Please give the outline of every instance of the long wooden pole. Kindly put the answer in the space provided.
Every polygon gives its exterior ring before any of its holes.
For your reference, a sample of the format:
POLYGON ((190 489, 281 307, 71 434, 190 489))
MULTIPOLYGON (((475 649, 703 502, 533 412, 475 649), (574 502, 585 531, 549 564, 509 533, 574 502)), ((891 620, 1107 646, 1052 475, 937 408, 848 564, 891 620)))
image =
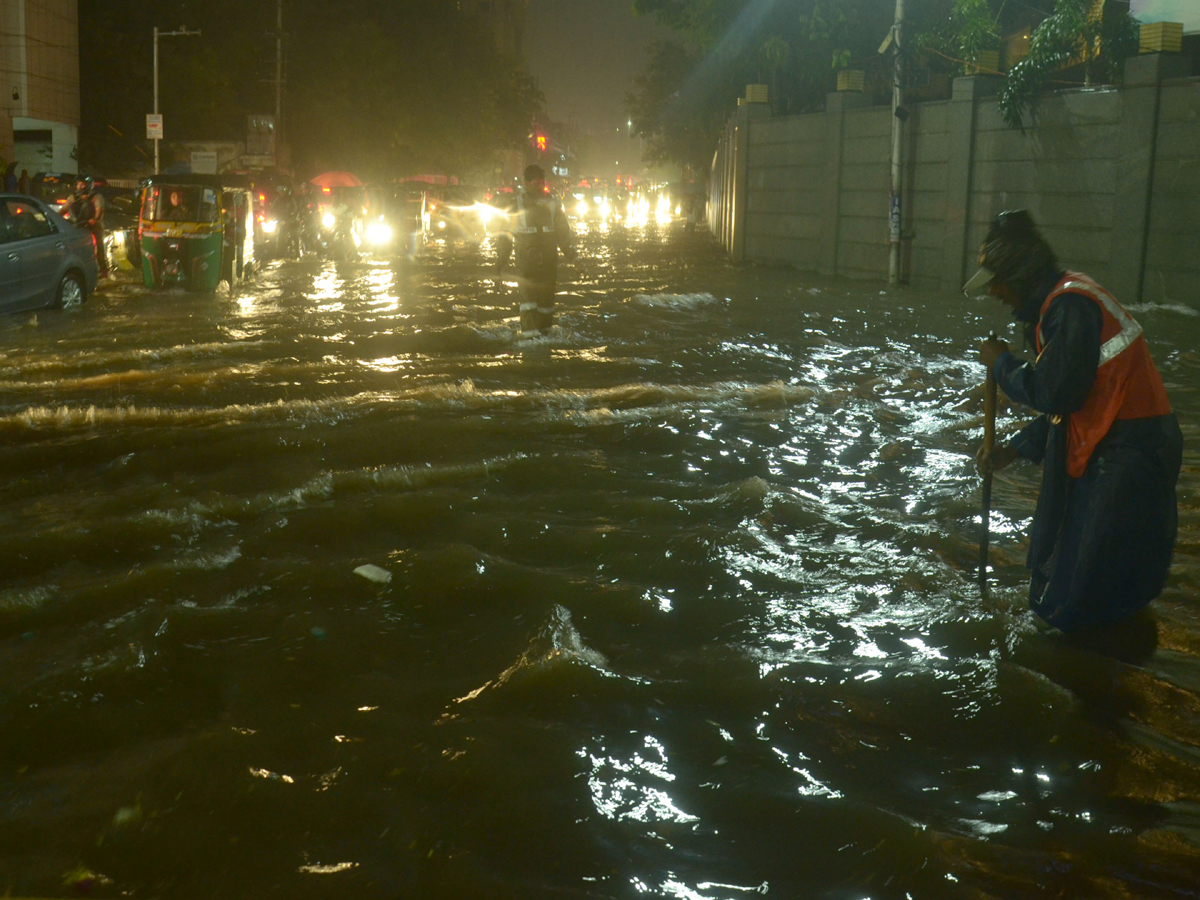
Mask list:
MULTIPOLYGON (((979 582, 982 592, 987 593, 987 577, 992 479, 990 466, 983 477, 982 498, 981 532, 979 558, 979 582)), ((994 446, 997 397, 997 387, 994 373, 991 367, 988 367, 985 384, 984 407, 984 449, 985 457, 990 454, 994 446)))

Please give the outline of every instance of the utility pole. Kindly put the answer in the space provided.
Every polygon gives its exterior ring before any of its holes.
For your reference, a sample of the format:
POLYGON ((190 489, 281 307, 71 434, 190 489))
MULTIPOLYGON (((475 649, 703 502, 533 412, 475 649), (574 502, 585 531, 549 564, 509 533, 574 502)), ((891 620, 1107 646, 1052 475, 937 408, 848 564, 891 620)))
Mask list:
POLYGON ((891 38, 894 55, 893 80, 891 172, 891 189, 889 213, 889 285, 896 286, 900 279, 900 261, 902 214, 902 193, 903 127, 909 111, 903 107, 904 65, 903 27, 904 11, 904 0, 896 0, 895 17, 891 38))
POLYGON ((275 102, 274 140, 273 145, 275 168, 279 167, 281 159, 281 149, 283 132, 282 121, 283 61, 283 0, 277 0, 276 43, 275 102))
MULTIPOLYGON (((155 25, 153 32, 153 113, 156 118, 159 114, 159 38, 163 36, 201 36, 201 30, 191 31, 182 25, 178 31, 160 31, 155 25)), ((154 145, 154 174, 160 174, 160 149, 161 137, 153 137, 154 145)))

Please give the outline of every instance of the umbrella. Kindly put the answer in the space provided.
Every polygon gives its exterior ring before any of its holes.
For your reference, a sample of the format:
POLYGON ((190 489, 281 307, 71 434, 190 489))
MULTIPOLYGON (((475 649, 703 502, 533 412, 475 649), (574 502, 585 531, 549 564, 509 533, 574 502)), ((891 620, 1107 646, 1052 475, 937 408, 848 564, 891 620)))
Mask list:
POLYGON ((353 173, 341 171, 332 171, 317 176, 311 179, 311 183, 320 187, 355 187, 362 186, 362 183, 353 173))

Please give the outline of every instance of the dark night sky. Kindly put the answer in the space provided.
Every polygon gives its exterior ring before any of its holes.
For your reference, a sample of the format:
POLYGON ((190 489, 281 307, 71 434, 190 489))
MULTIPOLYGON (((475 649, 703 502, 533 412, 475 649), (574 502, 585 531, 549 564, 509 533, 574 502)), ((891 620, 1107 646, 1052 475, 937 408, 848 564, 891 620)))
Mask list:
POLYGON ((633 16, 630 0, 530 0, 527 8, 526 55, 528 70, 536 77, 547 100, 547 111, 551 118, 560 121, 574 120, 576 125, 597 130, 624 124, 627 118, 624 102, 632 78, 643 70, 646 60, 645 46, 654 38, 671 36, 655 25, 651 18, 633 16))

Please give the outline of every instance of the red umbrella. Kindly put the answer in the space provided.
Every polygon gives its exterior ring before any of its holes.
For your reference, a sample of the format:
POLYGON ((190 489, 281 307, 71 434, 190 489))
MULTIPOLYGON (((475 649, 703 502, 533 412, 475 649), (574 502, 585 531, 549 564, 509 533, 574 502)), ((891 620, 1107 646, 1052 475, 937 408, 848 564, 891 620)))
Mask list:
POLYGON ((311 179, 311 183, 320 187, 355 187, 362 186, 362 183, 353 173, 341 171, 332 171, 317 176, 311 179))

